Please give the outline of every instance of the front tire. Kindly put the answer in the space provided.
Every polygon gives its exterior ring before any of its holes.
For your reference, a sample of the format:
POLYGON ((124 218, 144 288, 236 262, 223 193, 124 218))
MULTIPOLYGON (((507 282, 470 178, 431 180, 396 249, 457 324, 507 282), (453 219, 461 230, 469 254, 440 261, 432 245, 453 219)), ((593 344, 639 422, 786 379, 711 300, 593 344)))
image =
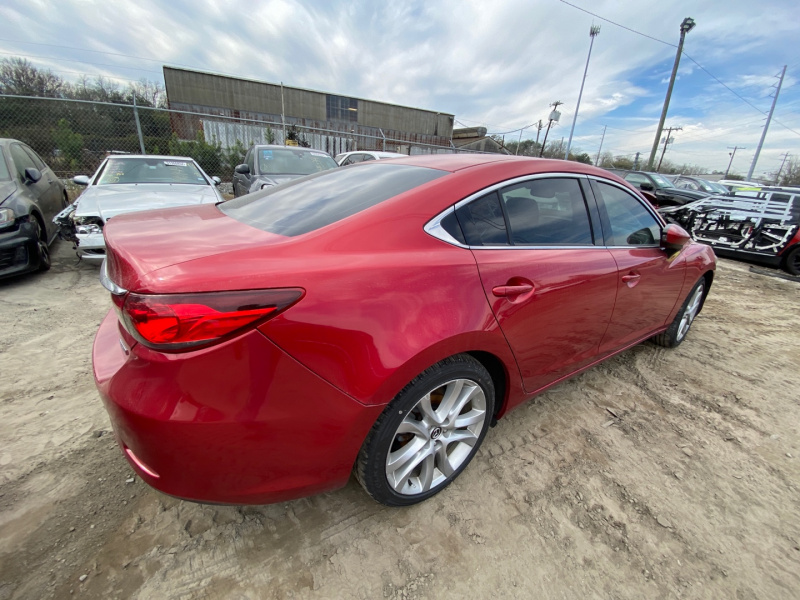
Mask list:
POLYGON ((423 501, 441 491, 463 471, 476 453, 486 434, 494 413, 494 385, 488 372, 477 360, 467 355, 456 355, 432 366, 409 383, 392 401, 377 420, 365 441, 357 459, 356 476, 363 487, 375 500, 389 506, 409 506, 423 501))
POLYGON ((794 248, 786 255, 784 265, 785 270, 792 275, 796 276, 800 276, 800 244, 794 248))
POLYGON ((701 278, 692 289, 675 318, 666 331, 653 337, 653 342, 661 346, 672 348, 678 346, 685 338, 694 320, 701 310, 704 298, 705 288, 706 282, 705 278, 701 278))
POLYGON ((36 250, 38 261, 38 271, 42 272, 51 269, 51 259, 47 240, 47 236, 45 231, 37 218, 32 217, 36 225, 36 235, 37 239, 36 250))

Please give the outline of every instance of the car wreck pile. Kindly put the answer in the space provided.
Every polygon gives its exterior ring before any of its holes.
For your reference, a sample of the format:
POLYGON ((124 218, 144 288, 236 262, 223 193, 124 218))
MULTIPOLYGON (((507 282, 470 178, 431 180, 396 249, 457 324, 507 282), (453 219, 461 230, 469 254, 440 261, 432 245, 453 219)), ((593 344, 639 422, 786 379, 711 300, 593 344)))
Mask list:
POLYGON ((696 241, 712 246, 717 254, 724 256, 748 258, 783 268, 793 275, 800 275, 800 189, 782 188, 762 188, 757 190, 739 191, 730 196, 712 196, 678 207, 665 207, 658 210, 666 220, 683 226, 696 241))

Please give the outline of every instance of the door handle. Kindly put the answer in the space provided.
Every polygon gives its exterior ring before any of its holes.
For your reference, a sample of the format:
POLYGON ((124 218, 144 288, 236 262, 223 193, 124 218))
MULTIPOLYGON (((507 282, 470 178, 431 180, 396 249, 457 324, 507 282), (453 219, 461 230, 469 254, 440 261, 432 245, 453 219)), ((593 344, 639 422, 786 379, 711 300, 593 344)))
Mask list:
POLYGON ((626 284, 629 288, 633 288, 639 281, 641 276, 638 274, 629 274, 621 277, 622 282, 626 284))
POLYGON ((509 285, 497 286, 492 289, 493 294, 498 297, 511 297, 516 296, 530 292, 534 290, 534 286, 530 284, 521 284, 517 285, 509 285))

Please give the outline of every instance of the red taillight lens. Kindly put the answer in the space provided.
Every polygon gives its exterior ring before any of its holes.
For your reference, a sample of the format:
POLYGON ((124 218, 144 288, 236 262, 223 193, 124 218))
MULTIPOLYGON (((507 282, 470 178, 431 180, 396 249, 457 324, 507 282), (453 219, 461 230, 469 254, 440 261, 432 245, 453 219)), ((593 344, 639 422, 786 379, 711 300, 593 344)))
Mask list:
POLYGON ((278 314, 299 300, 305 292, 299 288, 165 295, 143 295, 132 293, 128 294, 120 311, 125 328, 139 341, 149 347, 164 350, 182 350, 210 344, 227 339, 278 314))

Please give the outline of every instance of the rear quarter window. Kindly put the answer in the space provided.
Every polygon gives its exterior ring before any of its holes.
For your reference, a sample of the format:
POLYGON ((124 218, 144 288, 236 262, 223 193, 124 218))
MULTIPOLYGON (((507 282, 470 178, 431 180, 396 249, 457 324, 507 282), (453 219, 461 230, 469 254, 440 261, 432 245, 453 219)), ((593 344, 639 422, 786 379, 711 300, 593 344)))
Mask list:
POLYGON ((271 233, 290 237, 304 234, 334 223, 403 193, 446 175, 447 171, 406 165, 395 165, 375 161, 362 167, 350 169, 336 169, 322 172, 229 201, 218 206, 223 213, 243 223, 271 233))

